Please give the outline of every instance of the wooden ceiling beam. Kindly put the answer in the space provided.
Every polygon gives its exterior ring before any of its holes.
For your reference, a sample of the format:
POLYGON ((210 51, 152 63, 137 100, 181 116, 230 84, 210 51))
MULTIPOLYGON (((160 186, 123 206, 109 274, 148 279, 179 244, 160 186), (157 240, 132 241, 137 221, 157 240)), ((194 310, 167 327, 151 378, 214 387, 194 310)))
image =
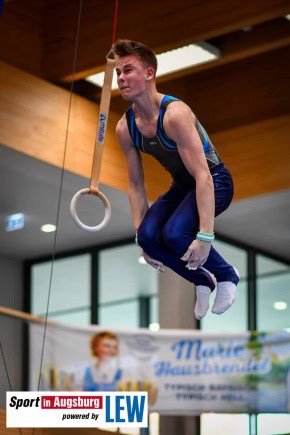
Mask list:
POLYGON ((222 157, 223 161, 230 169, 232 173, 235 185, 235 194, 234 199, 243 199, 248 197, 260 195, 278 191, 290 188, 290 160, 289 131, 290 114, 251 124, 212 135, 212 139, 222 157))
MULTIPOLYGON (((73 95, 69 123, 68 136, 66 133, 70 96, 69 92, 0 61, 0 80, 1 84, 0 103, 0 141, 2 145, 57 167, 62 167, 65 152, 65 169, 78 175, 88 178, 88 187, 91 174, 99 106, 77 95, 73 95)), ((114 188, 126 191, 128 184, 127 170, 123 154, 116 140, 115 129, 119 116, 110 111, 103 157, 100 182, 114 188)), ((156 161, 145 159, 144 165, 146 172, 152 172, 147 184, 149 199, 154 198, 161 190, 165 190, 170 182, 169 175, 164 173, 156 161)))
MULTIPOLYGON (((0 79, 3 91, 0 95, 0 143, 6 146, 52 165, 62 167, 66 130, 67 114, 69 103, 69 93, 36 77, 0 62, 0 79)), ((212 139, 223 159, 234 175, 236 189, 235 198, 238 199, 290 188, 290 166, 289 128, 290 114, 283 116, 214 134, 212 139)), ((65 169, 90 179, 95 137, 98 106, 78 96, 73 96, 65 163, 65 169)), ((119 116, 111 112, 110 116, 101 172, 101 182, 111 187, 126 191, 128 183, 125 160, 115 137, 115 126, 119 116)), ((149 199, 153 200, 170 186, 170 177, 150 155, 143 158, 149 199)))
MULTIPOLYGON (((195 73, 182 79, 178 78, 158 84, 158 90, 163 93, 173 95, 186 102, 193 110, 200 119, 209 133, 222 131, 282 115, 290 112, 290 92, 288 74, 290 67, 290 46, 289 46, 224 65, 205 71, 195 73)), ((129 104, 120 97, 115 96, 110 103, 113 111, 121 115, 127 109, 129 104)))
MULTIPOLYGON (((170 82, 160 84, 158 91, 176 96, 187 103, 195 112, 210 133, 226 130, 281 115, 290 112, 290 92, 288 74, 290 67, 290 47, 275 50, 216 68, 194 74, 182 80, 176 79, 170 82)), ((117 109, 113 101, 112 108, 117 109)))
POLYGON ((44 6, 43 1, 37 0, 14 0, 4 4, 2 15, 0 21, 0 59, 5 62, 15 66, 35 75, 40 76, 42 72, 42 46, 41 29, 44 10, 44 6))
POLYGON ((258 54, 285 46, 290 44, 290 30, 289 21, 283 17, 265 23, 259 24, 251 28, 250 27, 238 32, 234 32, 215 39, 213 42, 221 50, 222 56, 224 59, 231 58, 240 59, 258 54))
MULTIPOLYGON (((173 0, 148 0, 144 2, 135 2, 133 8, 131 0, 123 0, 119 6, 117 36, 141 41, 153 48, 157 53, 167 49, 175 48, 181 45, 212 38, 285 15, 290 11, 289 0, 268 0, 264 2, 253 0, 249 2, 237 0, 233 6, 232 0, 223 0, 216 2, 208 0, 203 1, 195 0, 181 0, 177 2, 173 0)), ((63 1, 49 0, 46 14, 44 38, 43 76, 51 80, 70 80, 72 72, 72 63, 75 40, 77 16, 79 4, 78 0, 63 1)), ((85 0, 83 6, 79 43, 76 78, 82 78, 89 74, 99 71, 103 67, 105 55, 110 47, 112 32, 114 9, 114 2, 85 0)))
POLYGON ((158 83, 162 83, 170 81, 176 78, 180 78, 191 75, 197 72, 208 70, 225 64, 250 57, 283 47, 290 45, 290 30, 289 21, 284 18, 280 18, 266 23, 260 24, 247 31, 242 31, 234 32, 212 40, 213 45, 220 50, 222 56, 218 59, 207 63, 183 70, 161 77, 157 79, 158 83))

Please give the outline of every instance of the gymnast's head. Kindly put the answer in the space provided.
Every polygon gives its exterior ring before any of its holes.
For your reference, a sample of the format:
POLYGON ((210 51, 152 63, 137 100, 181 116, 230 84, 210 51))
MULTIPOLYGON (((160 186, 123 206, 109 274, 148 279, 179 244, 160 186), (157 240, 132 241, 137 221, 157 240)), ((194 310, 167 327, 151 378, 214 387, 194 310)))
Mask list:
POLYGON ((147 46, 139 42, 128 40, 124 40, 118 39, 113 45, 107 57, 113 57, 116 61, 116 69, 119 88, 124 99, 129 100, 133 100, 135 96, 139 95, 146 90, 156 89, 155 78, 156 80, 157 60, 155 53, 147 46))

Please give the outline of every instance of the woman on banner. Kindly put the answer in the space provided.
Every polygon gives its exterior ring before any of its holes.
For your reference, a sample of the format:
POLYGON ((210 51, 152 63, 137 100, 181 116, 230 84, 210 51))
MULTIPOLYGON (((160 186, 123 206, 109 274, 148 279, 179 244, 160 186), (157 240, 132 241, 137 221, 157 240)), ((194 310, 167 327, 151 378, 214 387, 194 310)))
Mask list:
POLYGON ((118 338, 114 333, 107 331, 102 332, 92 336, 90 341, 91 355, 96 358, 95 363, 85 369, 83 381, 83 391, 115 391, 117 383, 122 378, 122 371, 119 367, 119 363, 118 359, 119 349, 118 338))

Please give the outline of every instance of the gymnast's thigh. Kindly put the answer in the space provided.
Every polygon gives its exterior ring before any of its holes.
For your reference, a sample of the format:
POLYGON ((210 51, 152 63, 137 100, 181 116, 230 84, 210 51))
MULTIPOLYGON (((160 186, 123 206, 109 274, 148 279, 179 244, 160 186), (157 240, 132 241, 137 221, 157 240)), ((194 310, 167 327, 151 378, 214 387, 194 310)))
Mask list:
POLYGON ((159 197, 149 209, 144 218, 139 228, 146 226, 146 227, 150 226, 151 231, 157 233, 161 230, 168 220, 184 199, 185 193, 179 188, 173 184, 168 191, 159 197))

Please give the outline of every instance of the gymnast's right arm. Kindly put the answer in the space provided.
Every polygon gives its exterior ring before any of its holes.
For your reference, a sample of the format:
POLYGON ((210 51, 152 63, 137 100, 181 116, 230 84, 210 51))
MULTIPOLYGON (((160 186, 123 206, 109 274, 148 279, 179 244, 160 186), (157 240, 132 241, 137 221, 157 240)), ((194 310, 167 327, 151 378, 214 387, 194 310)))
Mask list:
POLYGON ((130 203, 132 219, 136 230, 137 230, 149 207, 144 177, 143 167, 140 153, 133 144, 130 137, 125 116, 123 116, 119 121, 116 128, 117 139, 124 153, 126 160, 129 180, 128 195, 130 203))
MULTIPOLYGON (((149 208, 147 194, 144 177, 143 167, 140 153, 133 144, 130 137, 125 116, 123 116, 118 123, 116 129, 116 133, 118 141, 124 153, 126 160, 128 172, 129 184, 128 193, 133 221, 136 231, 138 230, 139 226, 143 219, 149 208)), ((165 271, 163 263, 148 256, 141 247, 141 251, 145 261, 160 272, 164 272, 165 271)))

